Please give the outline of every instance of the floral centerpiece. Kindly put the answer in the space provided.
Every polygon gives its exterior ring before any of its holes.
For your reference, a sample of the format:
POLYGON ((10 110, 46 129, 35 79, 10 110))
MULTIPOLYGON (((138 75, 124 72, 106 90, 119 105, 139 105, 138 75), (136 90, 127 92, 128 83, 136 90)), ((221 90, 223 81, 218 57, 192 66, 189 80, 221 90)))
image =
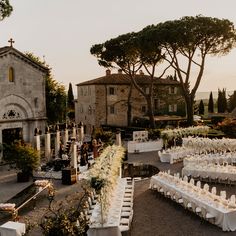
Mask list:
POLYGON ((37 186, 40 187, 46 187, 49 183, 49 181, 47 180, 37 180, 33 183, 37 186))
POLYGON ((210 128, 207 126, 193 126, 185 128, 168 129, 161 132, 161 136, 164 141, 164 143, 174 138, 175 139, 179 137, 186 137, 194 135, 196 136, 199 135, 206 136, 208 133, 210 128))
POLYGON ((16 204, 14 203, 0 203, 0 210, 5 211, 14 211, 15 209, 16 204))
POLYGON ((112 145, 114 146, 108 146, 96 160, 94 164, 91 168, 89 172, 90 180, 90 186, 95 189, 98 194, 99 192, 99 198, 101 210, 101 221, 102 225, 105 222, 108 211, 108 208, 110 203, 112 191, 113 191, 117 183, 117 179, 120 174, 121 163, 125 153, 124 147, 112 145))

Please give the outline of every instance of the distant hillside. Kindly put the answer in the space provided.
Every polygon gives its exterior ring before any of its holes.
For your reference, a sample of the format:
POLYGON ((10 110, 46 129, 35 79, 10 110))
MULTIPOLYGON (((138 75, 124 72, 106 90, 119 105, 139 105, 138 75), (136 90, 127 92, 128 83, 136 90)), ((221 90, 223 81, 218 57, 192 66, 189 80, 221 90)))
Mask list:
MULTIPOLYGON (((208 101, 210 94, 210 92, 197 92, 195 98, 195 100, 207 99, 208 101)), ((214 100, 218 98, 218 91, 212 91, 213 95, 213 98, 214 100)), ((227 96, 226 97, 227 99, 229 94, 230 95, 234 92, 232 91, 226 91, 227 96)))

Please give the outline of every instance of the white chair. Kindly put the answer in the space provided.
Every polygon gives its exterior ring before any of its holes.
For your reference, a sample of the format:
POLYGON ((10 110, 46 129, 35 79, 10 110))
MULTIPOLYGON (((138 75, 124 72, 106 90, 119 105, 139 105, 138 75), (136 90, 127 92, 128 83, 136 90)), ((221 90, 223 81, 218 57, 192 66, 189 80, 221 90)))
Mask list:
POLYGON ((197 181, 196 187, 197 186, 199 188, 201 188, 201 181, 197 181))
POLYGON ((198 215, 201 213, 201 208, 197 206, 194 202, 191 202, 192 211, 198 215))
POLYGON ((220 191, 220 196, 222 199, 226 199, 226 191, 220 191))
POLYGON ((204 184, 203 190, 204 189, 205 191, 209 191, 209 185, 208 184, 204 184))
POLYGON ((207 212, 206 208, 202 207, 201 210, 202 218, 208 221, 213 224, 215 223, 215 217, 209 213, 207 212))
POLYGON ((217 192, 216 187, 212 187, 211 192, 212 194, 216 195, 217 192))
POLYGON ((178 193, 176 193, 175 198, 176 198, 176 202, 182 205, 183 205, 183 200, 182 196, 178 193))
POLYGON ((191 208, 191 204, 187 199, 183 198, 183 204, 184 208, 190 210, 191 208))
POLYGON ((231 202, 235 203, 236 197, 235 199, 235 195, 231 195, 230 200, 231 202))

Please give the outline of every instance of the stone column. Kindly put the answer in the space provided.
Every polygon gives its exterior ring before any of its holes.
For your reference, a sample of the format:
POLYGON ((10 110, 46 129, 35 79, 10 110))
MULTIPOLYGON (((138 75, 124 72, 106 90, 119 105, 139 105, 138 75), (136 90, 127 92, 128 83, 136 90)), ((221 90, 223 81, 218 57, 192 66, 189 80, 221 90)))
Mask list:
POLYGON ((56 131, 55 144, 55 157, 58 158, 59 157, 60 143, 60 132, 58 124, 56 127, 56 131))
POLYGON ((82 141, 83 143, 84 137, 84 126, 82 122, 81 121, 79 125, 80 127, 80 141, 82 141))
POLYGON ((122 144, 121 139, 121 135, 120 131, 117 131, 116 134, 116 140, 115 144, 118 146, 121 146, 122 144))
POLYGON ((36 150, 40 152, 40 140, 39 129, 37 128, 35 128, 35 133, 34 137, 35 141, 35 146, 36 150))
POLYGON ((51 158, 51 135, 49 129, 49 127, 46 127, 45 132, 45 158, 48 162, 51 158))
POLYGON ((64 131, 64 139, 63 137, 64 144, 65 148, 66 146, 66 145, 69 139, 68 138, 68 133, 67 124, 64 131))
POLYGON ((72 145, 71 161, 71 166, 76 169, 76 183, 77 181, 77 147, 75 143, 75 141, 73 141, 71 145, 72 145))
POLYGON ((72 125, 72 137, 76 139, 76 128, 74 122, 72 125))

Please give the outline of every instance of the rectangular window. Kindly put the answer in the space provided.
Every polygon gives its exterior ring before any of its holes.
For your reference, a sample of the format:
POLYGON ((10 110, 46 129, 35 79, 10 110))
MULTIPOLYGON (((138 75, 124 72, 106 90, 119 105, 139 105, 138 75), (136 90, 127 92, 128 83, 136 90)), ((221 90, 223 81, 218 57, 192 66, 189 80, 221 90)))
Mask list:
POLYGON ((115 88, 113 87, 109 87, 109 95, 115 95, 115 88))
POLYGON ((115 114, 115 108, 113 104, 111 107, 110 105, 110 114, 115 114))
POLYGON ((141 109, 141 110, 144 114, 146 111, 146 106, 142 106, 141 109))
POLYGON ((169 112, 177 112, 177 104, 172 104, 170 105, 169 106, 169 112))
POLYGON ((170 87, 169 88, 169 94, 177 94, 177 87, 172 86, 170 87))
POLYGON ((158 110, 160 107, 160 99, 154 99, 154 110, 158 110))

